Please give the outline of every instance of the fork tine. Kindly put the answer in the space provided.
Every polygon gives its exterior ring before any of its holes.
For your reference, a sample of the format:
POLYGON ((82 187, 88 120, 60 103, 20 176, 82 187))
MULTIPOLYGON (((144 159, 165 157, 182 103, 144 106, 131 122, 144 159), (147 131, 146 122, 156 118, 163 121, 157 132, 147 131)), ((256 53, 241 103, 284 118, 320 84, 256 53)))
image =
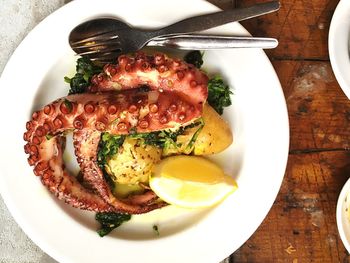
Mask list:
POLYGON ((106 32, 100 33, 90 37, 85 38, 81 40, 72 42, 69 44, 73 47, 78 46, 85 45, 91 42, 92 43, 96 43, 94 42, 98 40, 101 41, 106 41, 119 38, 119 36, 115 34, 114 30, 109 32, 106 32))
POLYGON ((97 54, 91 55, 87 55, 88 58, 93 61, 109 61, 116 60, 118 56, 122 54, 121 50, 115 50, 114 52, 110 52, 102 53, 98 54, 98 56, 93 56, 97 54))
POLYGON ((95 42, 94 44, 92 43, 88 45, 74 46, 74 49, 80 50, 89 49, 98 49, 99 46, 112 46, 110 45, 117 46, 118 46, 122 43, 117 39, 114 40, 102 41, 95 42))
POLYGON ((115 51, 121 52, 121 48, 118 46, 99 46, 102 48, 98 49, 91 49, 84 52, 79 52, 78 54, 82 56, 87 55, 99 55, 111 53, 117 52, 115 51))
POLYGON ((112 37, 108 37, 102 38, 96 37, 95 40, 91 40, 91 41, 87 39, 82 40, 78 42, 73 43, 75 44, 70 44, 72 48, 80 48, 93 46, 97 45, 101 45, 101 43, 103 43, 115 40, 119 38, 118 36, 110 36, 112 37))
POLYGON ((109 57, 105 59, 92 59, 90 60, 96 63, 103 64, 113 63, 116 63, 117 59, 116 60, 117 56, 115 57, 109 57))
POLYGON ((92 55, 100 52, 100 50, 88 50, 90 51, 80 52, 82 53, 77 53, 78 55, 83 56, 92 55))

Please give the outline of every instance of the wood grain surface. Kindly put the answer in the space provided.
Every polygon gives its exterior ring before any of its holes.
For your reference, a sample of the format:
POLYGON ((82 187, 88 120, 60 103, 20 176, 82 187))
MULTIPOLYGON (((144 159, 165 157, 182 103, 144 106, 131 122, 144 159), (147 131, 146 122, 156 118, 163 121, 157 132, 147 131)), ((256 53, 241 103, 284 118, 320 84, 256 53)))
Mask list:
MULTIPOLYGON (((334 76, 329 60, 327 39, 331 18, 339 0, 280 0, 281 8, 278 12, 247 21, 242 23, 253 36, 275 37, 280 41, 277 49, 266 51, 281 81, 288 108, 290 124, 290 150, 287 168, 281 188, 272 208, 261 225, 246 243, 229 257, 224 262, 290 262, 294 263, 309 262, 327 263, 332 262, 350 262, 350 258, 341 241, 337 229, 335 212, 337 200, 342 187, 350 176, 350 102, 340 88, 334 76)), ((222 8, 240 7, 267 1, 257 0, 239 0, 227 1, 212 0, 211 2, 222 8)))

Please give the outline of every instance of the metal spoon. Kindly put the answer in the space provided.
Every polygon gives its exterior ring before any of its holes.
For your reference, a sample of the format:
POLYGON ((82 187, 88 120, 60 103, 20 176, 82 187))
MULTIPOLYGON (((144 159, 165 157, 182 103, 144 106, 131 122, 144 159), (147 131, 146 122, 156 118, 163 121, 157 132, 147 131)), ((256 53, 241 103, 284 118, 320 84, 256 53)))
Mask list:
POLYGON ((231 22, 243 20, 273 12, 279 9, 280 5, 278 1, 274 1, 255 5, 250 7, 221 11, 209 14, 188 18, 163 28, 151 31, 132 28, 128 25, 120 20, 109 18, 103 18, 95 19, 82 23, 72 30, 69 36, 69 42, 73 50, 78 54, 83 54, 91 59, 102 62, 111 60, 121 54, 137 51, 143 47, 151 40, 157 37, 161 37, 174 35, 191 33, 204 30, 231 22))

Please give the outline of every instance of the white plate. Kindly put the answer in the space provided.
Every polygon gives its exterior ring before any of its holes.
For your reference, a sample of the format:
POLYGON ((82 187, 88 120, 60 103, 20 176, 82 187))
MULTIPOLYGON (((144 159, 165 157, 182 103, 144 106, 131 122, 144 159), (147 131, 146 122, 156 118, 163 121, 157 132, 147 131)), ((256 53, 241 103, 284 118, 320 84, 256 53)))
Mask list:
POLYGON ((350 100, 350 63, 349 50, 350 22, 350 1, 346 0, 341 0, 338 5, 333 15, 330 26, 328 43, 329 45, 329 54, 332 67, 336 78, 343 91, 350 100))
MULTIPOLYGON (((102 15, 114 15, 135 26, 158 27, 189 16, 219 10, 207 2, 196 0, 163 1, 159 0, 135 1, 110 0, 90 1, 77 0, 71 2, 42 21, 25 39, 19 46, 6 66, 1 79, 2 100, 0 110, 2 114, 1 161, 0 189, 7 206, 17 222, 34 242, 55 259, 61 262, 100 262, 114 260, 120 262, 218 262, 231 254, 249 238, 261 223, 275 200, 284 175, 288 153, 289 139, 288 117, 284 98, 279 81, 272 66, 263 51, 256 49, 239 49, 206 52, 204 57, 205 63, 204 68, 212 74, 219 72, 234 90, 233 105, 225 111, 225 117, 233 128, 235 142, 229 149, 215 158, 238 182, 239 189, 221 204, 213 209, 203 210, 187 210, 170 207, 155 211, 145 215, 137 216, 109 236, 101 238, 95 232, 97 225, 94 221, 92 213, 73 209, 52 197, 35 176, 27 163, 23 148, 24 143, 22 136, 25 129, 25 124, 33 110, 42 106, 55 98, 66 95, 68 88, 63 82, 64 75, 73 75, 75 58, 67 43, 67 38, 71 29, 84 20, 102 15), (158 237, 152 230, 153 224, 158 224, 160 233, 158 237)), ((243 27, 236 23, 218 28, 212 31, 219 33, 247 35, 243 27)))
POLYGON ((341 239, 345 247, 350 254, 350 178, 344 185, 338 198, 336 212, 336 217, 338 229, 341 239))

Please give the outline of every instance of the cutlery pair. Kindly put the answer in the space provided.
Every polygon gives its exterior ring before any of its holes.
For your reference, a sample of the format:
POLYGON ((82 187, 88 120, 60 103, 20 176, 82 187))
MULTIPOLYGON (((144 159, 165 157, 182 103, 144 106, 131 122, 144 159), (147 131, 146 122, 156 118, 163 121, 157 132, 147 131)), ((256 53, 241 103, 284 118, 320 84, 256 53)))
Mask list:
POLYGON ((110 62, 120 55, 136 51, 147 45, 150 46, 162 46, 171 47, 188 50, 199 49, 201 50, 219 48, 247 47, 272 48, 276 47, 278 43, 276 39, 268 38, 237 37, 206 35, 189 35, 192 33, 205 30, 231 22, 244 20, 273 12, 278 10, 280 6, 279 1, 273 1, 244 8, 240 8, 222 11, 193 17, 185 19, 163 28, 151 31, 149 31, 133 28, 119 20, 111 18, 101 18, 90 20, 79 25, 72 30, 69 37, 69 43, 73 50, 79 55, 88 57, 89 59, 103 63, 110 62))

